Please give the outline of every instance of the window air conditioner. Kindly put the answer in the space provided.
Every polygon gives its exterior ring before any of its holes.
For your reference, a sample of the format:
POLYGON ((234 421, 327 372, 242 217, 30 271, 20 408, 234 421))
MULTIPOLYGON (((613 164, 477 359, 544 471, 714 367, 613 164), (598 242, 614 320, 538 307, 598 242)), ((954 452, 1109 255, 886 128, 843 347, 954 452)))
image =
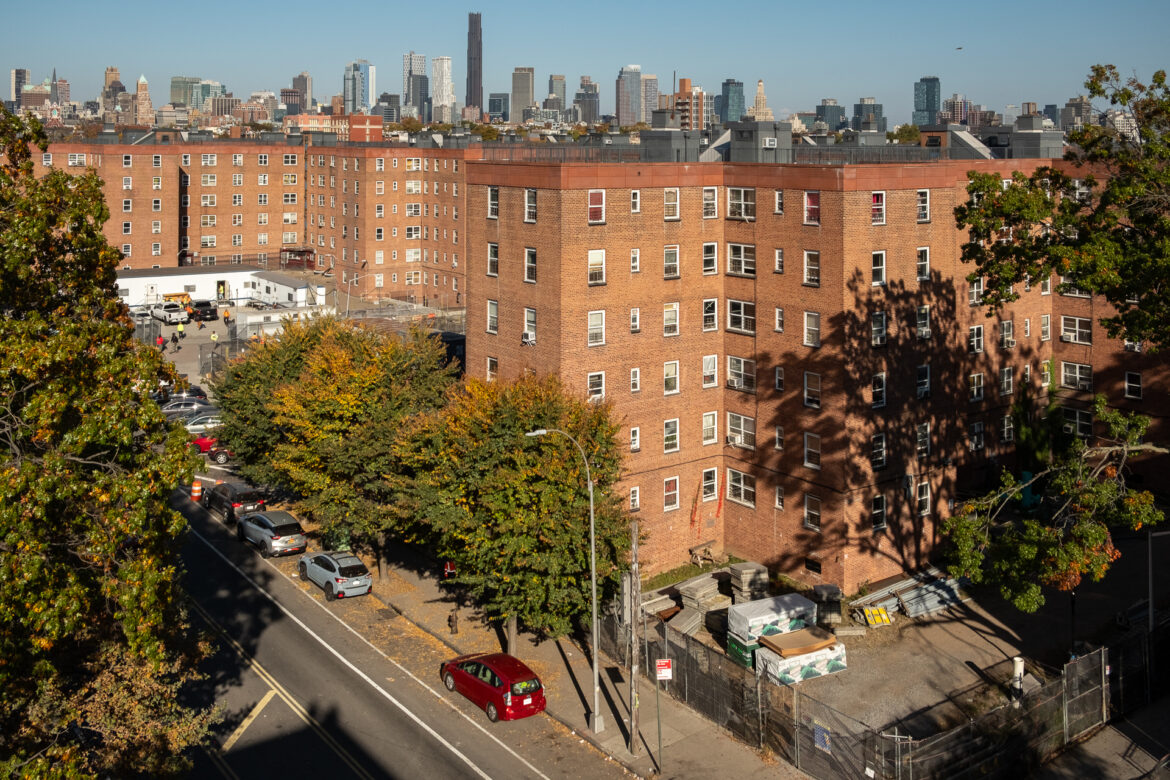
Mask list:
POLYGON ((1005 349, 1011 349, 1016 346, 1016 342, 1014 338, 1006 338, 1008 339, 1003 339, 1002 346, 1005 349))
POLYGON ((1091 382, 1082 380, 1077 383, 1077 389, 1083 391, 1092 391, 1092 386, 1091 382))
POLYGON ((929 398, 930 394, 930 388, 921 388, 921 387, 917 389, 917 399, 924 399, 929 398))
POLYGON ((522 345, 536 345, 536 337, 535 333, 529 332, 522 333, 521 342, 522 345))
POLYGON ((743 380, 737 377, 733 377, 728 379, 728 387, 734 389, 743 389, 743 380))
POLYGON ((919 339, 931 339, 931 329, 927 327, 919 327, 917 330, 917 335, 919 339))
POLYGON ((1073 335, 1062 333, 1060 336, 1060 341, 1068 343, 1075 343, 1076 339, 1073 335))
POLYGON ((737 447, 742 446, 742 434, 729 434, 726 438, 726 443, 730 446, 735 446, 737 447))
POLYGON ((763 148, 777 148, 777 139, 773 137, 762 138, 762 144, 763 148))

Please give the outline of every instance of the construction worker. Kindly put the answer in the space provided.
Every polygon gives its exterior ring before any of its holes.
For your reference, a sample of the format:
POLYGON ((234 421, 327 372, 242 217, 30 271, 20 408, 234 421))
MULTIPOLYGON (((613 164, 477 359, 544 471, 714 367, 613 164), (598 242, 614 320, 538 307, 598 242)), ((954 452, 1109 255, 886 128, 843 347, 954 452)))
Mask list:
POLYGON ((180 340, 185 339, 185 327, 184 323, 177 323, 177 330, 178 336, 180 340))
POLYGON ((165 353, 166 344, 166 340, 164 336, 160 333, 156 340, 156 346, 161 350, 159 351, 165 353))
POLYGON ((218 334, 213 331, 210 337, 213 351, 217 347, 218 339, 218 334))
POLYGON ((172 347, 172 352, 177 352, 179 349, 179 339, 177 333, 172 333, 170 340, 172 347))
POLYGON ((230 309, 225 308, 223 312, 223 320, 225 327, 229 325, 230 316, 230 309))

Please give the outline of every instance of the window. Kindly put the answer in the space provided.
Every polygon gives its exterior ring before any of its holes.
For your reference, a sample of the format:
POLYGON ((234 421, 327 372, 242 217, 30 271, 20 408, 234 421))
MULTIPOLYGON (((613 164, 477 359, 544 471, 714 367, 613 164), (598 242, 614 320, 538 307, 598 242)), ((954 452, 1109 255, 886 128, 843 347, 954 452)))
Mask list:
POLYGON ((1086 391, 1092 391, 1093 387, 1091 365, 1062 361, 1062 386, 1064 387, 1086 391))
POLYGON ((819 348, 821 344, 820 323, 820 315, 816 312, 804 312, 804 345, 819 348))
POLYGON ((727 499, 751 507, 755 506, 755 477, 728 467, 727 472, 727 499))
MULTIPOLYGON (((282 219, 283 224, 296 224, 297 222, 298 213, 294 211, 295 212, 283 212, 282 219)), ((233 224, 242 224, 242 215, 233 215, 233 224), (235 222, 235 216, 240 217, 241 221, 240 223, 235 222)), ((357 237, 356 234, 357 229, 355 227, 355 238, 357 237)))
POLYGON ((929 305, 916 306, 916 313, 915 326, 917 339, 931 339, 930 309, 929 305))
POLYGON ((605 310, 599 311, 592 311, 588 313, 588 337, 587 342, 589 346, 605 345, 605 310))
POLYGON ((917 484, 916 497, 916 508, 918 516, 924 516, 929 514, 931 510, 930 486, 928 481, 923 481, 917 484))
POLYGON ((784 332, 784 309, 781 307, 775 307, 774 312, 774 330, 777 332, 784 332))
POLYGON ((603 224, 605 221, 605 190, 588 190, 588 220, 589 224, 603 224))
POLYGON ((537 313, 535 308, 524 308, 524 334, 530 337, 530 341, 534 342, 537 328, 537 313))
POLYGON ((73 167, 85 166, 85 153, 68 153, 68 166, 73 167))
POLYGON ((1014 439, 1014 421, 1011 415, 1009 414, 1001 417, 1000 430, 1001 441, 1004 443, 1011 443, 1014 439))
POLYGON ((1041 372, 1042 382, 1046 390, 1052 383, 1052 360, 1041 362, 1041 372))
POLYGON ((640 332, 640 308, 635 307, 630 309, 630 329, 631 333, 636 333, 640 332))
POLYGON ((243 173, 237 173, 232 175, 232 186, 235 187, 243 186, 243 173))
POLYGON ((734 356, 728 356, 728 384, 730 388, 751 391, 755 391, 756 366, 755 361, 734 356))
POLYGON ((820 193, 816 191, 806 191, 804 194, 804 224, 811 225, 820 225, 820 193))
POLYGON ((535 248, 525 248, 524 282, 535 283, 537 280, 537 253, 535 248))
POLYGON ((632 368, 630 372, 630 392, 640 392, 640 368, 632 368))
POLYGON ((819 287, 820 283, 820 257, 818 251, 804 251, 804 262, 803 283, 810 286, 819 287))
POLYGON ((242 234, 233 234, 231 239, 232 245, 237 247, 243 245, 243 238, 242 234))
POLYGON ((297 154, 283 154, 283 165, 288 166, 293 165, 297 165, 297 154))
POLYGON ((781 247, 774 250, 774 273, 780 274, 784 273, 784 251, 781 247))
POLYGON ((917 190, 917 222, 922 223, 930 221, 930 194, 929 190, 917 190))
POLYGON ((1092 434, 1092 415, 1089 410, 1079 409, 1075 409, 1064 407, 1063 412, 1064 422, 1063 429, 1065 433, 1071 434, 1083 438, 1089 438, 1092 434))
POLYGON ((1051 277, 1047 277, 1043 280, 1042 280, 1040 285, 1041 295, 1051 295, 1051 277))
MULTIPOLYGON (((124 199, 122 202, 122 208, 123 212, 132 212, 132 203, 131 199, 124 199)), ((214 205, 214 201, 215 195, 209 196, 204 196, 204 198, 210 197, 212 202, 211 201, 211 205, 214 205)))
POLYGON ((1138 372, 1125 372, 1125 386, 1124 395, 1126 399, 1142 400, 1142 375, 1138 372))
POLYGON ((821 437, 816 434, 806 432, 804 435, 804 466, 819 470, 821 467, 821 437))
POLYGON ((930 398, 930 364, 924 364, 918 366, 916 370, 916 397, 920 399, 930 398))
POLYGON ((152 247, 151 252, 152 256, 161 256, 162 252, 161 251, 161 243, 152 243, 152 247))
POLYGON ((629 508, 631 512, 640 510, 640 492, 639 488, 635 486, 630 488, 629 493, 629 508))
POLYGON ((876 225, 884 225, 886 222, 886 201, 884 192, 871 192, 871 224, 876 225))
POLYGON ((881 286, 886 284, 885 251, 872 253, 872 272, 871 277, 873 286, 881 286))
MULTIPOLYGON (((285 186, 295 186, 297 183, 297 174, 287 173, 282 175, 282 184, 285 186)), ((357 191, 357 184, 355 181, 355 194, 357 191)))
POLYGON ((631 249, 630 260, 630 269, 631 273, 640 273, 640 249, 631 249))
POLYGON ((498 301, 492 300, 487 300, 487 310, 486 331, 493 334, 498 332, 498 301))
POLYGON ((162 190, 162 177, 152 177, 152 190, 162 190))
POLYGON ((674 245, 664 247, 664 259, 663 268, 664 278, 669 279, 679 278, 679 247, 674 245))
POLYGON ((981 304, 983 291, 983 284, 984 280, 981 276, 969 282, 969 304, 973 306, 981 304))
POLYGON ((718 299, 704 299, 702 302, 702 331, 712 331, 717 329, 717 321, 718 299))
POLYGON ((717 385, 717 367, 718 359, 717 355, 707 355, 702 357, 702 387, 712 387, 717 385))
MULTIPOLYGON (((243 197, 242 193, 232 194, 231 202, 232 206, 243 206, 243 197)), ((261 201, 260 205, 267 205, 267 195, 262 195, 260 199, 261 201)))
POLYGON ((1091 319, 1085 318, 1062 316, 1061 321, 1061 341, 1082 344, 1092 344, 1092 338, 1091 319))
POLYGON ((754 418, 728 412, 728 443, 734 447, 755 448, 755 422, 754 418))
POLYGON ((664 363, 663 383, 664 395, 674 394, 679 392, 679 361, 669 361, 664 363))
POLYGON ((1041 322, 1040 335, 1041 341, 1048 341, 1051 337, 1051 317, 1047 314, 1041 314, 1041 322))
POLYGON ((930 276, 930 251, 928 247, 920 247, 917 249, 916 272, 916 276, 917 280, 922 281, 929 280, 930 276))
POLYGON ((1005 367, 1000 369, 999 380, 999 394, 1002 396, 1011 396, 1014 390, 1014 371, 1012 367, 1005 367))
POLYGON ((679 219, 679 192, 678 188, 669 188, 664 190, 664 220, 670 221, 679 219))
POLYGON ((887 342, 887 316, 884 311, 871 313, 871 346, 884 346, 887 342))
POLYGON ((422 171, 422 158, 405 158, 405 170, 409 172, 418 171, 422 171))
POLYGON ((969 449, 974 452, 983 450, 985 445, 984 438, 984 427, 982 421, 974 421, 968 425, 968 441, 969 449))
POLYGON ((983 353, 983 326, 971 326, 969 329, 969 336, 968 341, 970 354, 983 353))
POLYGON ((728 329, 753 335, 755 331, 755 303, 746 301, 728 300, 728 329))
POLYGON ((132 167, 132 155, 124 154, 122 159, 123 167, 132 167))
POLYGON ((782 190, 776 190, 774 193, 774 214, 782 215, 784 210, 784 194, 782 190))
POLYGON ((1014 348, 1016 343, 1014 337, 1014 323, 1010 320, 1000 322, 1000 345, 1001 349, 1010 349, 1014 348))
POLYGON ((268 174, 258 174, 258 185, 263 186, 268 186, 268 174))
MULTIPOLYGON (((258 196, 258 205, 263 206, 268 205, 268 195, 265 193, 259 193, 258 196)), ((235 196, 233 196, 233 205, 236 205, 234 201, 235 196)))
POLYGON ((754 220, 756 215, 755 210, 755 190, 751 188, 743 188, 729 187, 728 192, 728 218, 733 219, 754 220))
POLYGON ((640 427, 631 427, 630 432, 630 452, 636 452, 640 450, 640 427))
POLYGON ((122 223, 122 232, 125 236, 131 234, 132 226, 131 222, 127 221, 122 223))
POLYGON ((707 219, 715 218, 718 216, 717 203, 717 188, 711 187, 707 187, 702 190, 702 218, 707 219))
POLYGON ((380 241, 384 240, 384 229, 381 227, 375 227, 375 240, 380 241))
POLYGON ((216 246, 216 236, 201 236, 201 248, 212 248, 216 246))
POLYGON ((804 526, 809 529, 819 531, 821 528, 821 499, 811 494, 805 494, 804 517, 804 526))
POLYGON ((487 248, 487 263, 486 274, 489 276, 498 276, 499 248, 497 243, 488 243, 487 248))
POLYGON ((805 406, 812 408, 821 408, 821 374, 805 371, 803 381, 803 402, 805 406))
POLYGON ((701 487, 702 501, 709 501, 717 498, 717 468, 709 468, 702 471, 701 487))
POLYGON ((375 158, 375 172, 383 172, 385 169, 384 158, 378 157, 380 158, 375 158))
POLYGON ((916 457, 921 460, 929 456, 930 452, 930 422, 926 422, 916 425, 916 457))
POLYGON ((161 234, 161 221, 156 221, 151 222, 151 234, 161 234))
POLYGON ((122 189, 127 190, 132 190, 132 177, 123 177, 122 182, 122 189))
POLYGON ((640 213, 640 190, 631 190, 630 195, 630 209, 631 213, 640 213))
POLYGON ((873 375, 871 383, 871 404, 872 408, 883 408, 886 404, 886 373, 878 373, 873 375))
POLYGON ((132 244, 122 244, 121 247, 122 254, 126 257, 130 257, 132 252, 132 244))
POLYGON ((283 192, 282 201, 285 204, 296 204, 298 200, 298 196, 297 193, 286 193, 288 192, 284 193, 283 192))
POLYGON ((886 516, 886 501, 884 495, 874 496, 871 500, 871 513, 870 518, 871 526, 871 530, 875 532, 885 530, 887 525, 886 516))
POLYGON ((784 428, 780 425, 774 426, 774 448, 779 451, 784 450, 784 428))
POLYGON ((191 163, 191 154, 181 154, 181 165, 185 166, 189 166, 191 163))
POLYGON ((755 263, 755 249, 754 245, 736 244, 728 244, 728 273, 733 275, 748 276, 754 276, 756 268, 755 263))
POLYGON ((287 231, 282 233, 282 243, 287 244, 291 244, 296 243, 297 239, 297 232, 287 231))
POLYGON ((706 275, 718 273, 717 248, 717 243, 703 243, 702 267, 703 273, 706 275))
POLYGON ((664 336, 677 336, 679 333, 679 303, 673 302, 664 305, 663 318, 664 336))
POLYGON ((780 366, 776 366, 774 369, 774 389, 777 391, 783 392, 785 388, 784 381, 784 368, 780 366))
POLYGON ((881 469, 885 467, 887 462, 886 447, 886 439, 884 433, 879 433, 871 436, 871 467, 875 470, 881 469))
POLYGON ((717 412, 712 411, 703 413, 702 420, 702 438, 703 444, 709 444, 714 443, 717 439, 717 412))
POLYGON ((664 493, 664 510, 674 510, 679 508, 679 482, 678 477, 669 477, 664 480, 663 495, 664 493))
POLYGON ((677 419, 665 420, 663 430, 664 440, 664 452, 669 453, 679 451, 679 428, 677 419))
POLYGON ((984 394, 984 374, 980 372, 978 373, 973 373, 969 375, 969 401, 974 402, 983 400, 984 394))
POLYGON ((1025 318, 1024 323, 1025 325, 1024 330, 1024 334, 1025 338, 1031 337, 1030 336, 1031 329, 1030 324, 1030 318, 1025 318))
POLYGON ((605 376, 604 372, 595 372, 587 374, 587 397, 591 400, 599 400, 604 398, 605 390, 605 376))

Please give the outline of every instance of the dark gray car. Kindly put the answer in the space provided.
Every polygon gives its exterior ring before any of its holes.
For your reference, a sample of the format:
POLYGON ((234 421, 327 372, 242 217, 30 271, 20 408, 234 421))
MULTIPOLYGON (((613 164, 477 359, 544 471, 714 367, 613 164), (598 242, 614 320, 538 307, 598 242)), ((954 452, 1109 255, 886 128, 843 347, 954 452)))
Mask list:
POLYGON ((304 555, 298 563, 298 570, 302 579, 315 583, 324 590, 326 600, 331 600, 368 594, 372 589, 372 579, 369 571, 362 561, 349 552, 336 552, 330 551, 304 555))
POLYGON ((209 511, 219 515, 225 524, 234 524, 238 516, 263 511, 266 500, 261 492, 246 484, 225 482, 214 486, 203 494, 202 502, 209 511))
POLYGON ((307 543, 303 530, 294 516, 287 512, 273 510, 241 516, 237 523, 237 537, 258 547, 264 558, 306 552, 307 543))

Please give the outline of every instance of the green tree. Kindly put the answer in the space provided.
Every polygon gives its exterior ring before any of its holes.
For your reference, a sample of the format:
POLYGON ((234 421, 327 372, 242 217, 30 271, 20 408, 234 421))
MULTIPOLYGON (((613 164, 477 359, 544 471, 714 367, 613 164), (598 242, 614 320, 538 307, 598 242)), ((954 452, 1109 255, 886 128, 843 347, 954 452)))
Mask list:
POLYGON ((420 418, 402 442, 402 458, 414 475, 405 487, 427 540, 441 557, 456 563, 458 583, 466 587, 491 619, 521 623, 538 634, 557 637, 569 633, 590 608, 589 498, 582 459, 576 447, 562 435, 528 438, 525 433, 538 427, 562 429, 576 437, 588 457, 595 490, 598 588, 611 592, 617 587, 629 547, 628 522, 612 492, 621 466, 616 425, 607 407, 569 398, 557 377, 525 378, 509 384, 472 380, 450 396, 449 402, 440 412, 420 418))
POLYGON ((96 173, 73 177, 60 170, 35 178, 31 152, 48 148, 40 124, 0 111, 0 352, 5 358, 0 384, 0 769, 6 776, 172 774, 186 769, 185 750, 204 740, 211 715, 180 705, 179 692, 193 679, 200 650, 189 628, 179 585, 181 566, 176 551, 186 523, 167 503, 176 485, 191 478, 194 467, 183 431, 169 426, 148 395, 170 372, 156 351, 134 341, 126 310, 116 294, 116 268, 122 256, 105 241, 101 226, 109 216, 96 173))
POLYGON ((480 136, 481 140, 485 142, 489 142, 498 140, 500 133, 498 127, 488 124, 477 124, 472 127, 470 132, 474 135, 480 136))
POLYGON ((902 124, 886 134, 888 140, 898 144, 919 145, 921 135, 919 126, 912 124, 902 124))

